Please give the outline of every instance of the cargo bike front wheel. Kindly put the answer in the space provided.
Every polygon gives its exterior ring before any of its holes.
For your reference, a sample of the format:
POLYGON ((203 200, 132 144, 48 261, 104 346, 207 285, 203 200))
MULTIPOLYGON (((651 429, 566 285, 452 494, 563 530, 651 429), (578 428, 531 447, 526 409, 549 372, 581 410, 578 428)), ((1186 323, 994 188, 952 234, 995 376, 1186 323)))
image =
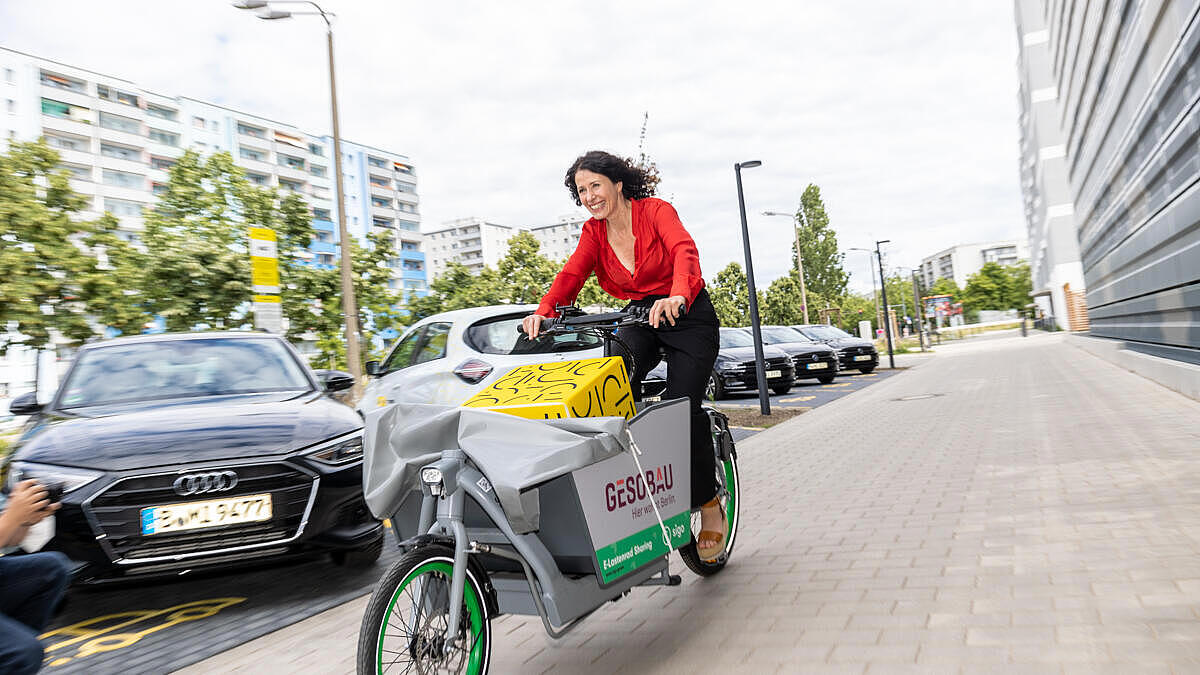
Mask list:
MULTIPOLYGON (((740 499, 740 486, 736 454, 724 415, 720 417, 720 422, 716 425, 719 430, 715 436, 717 496, 722 505, 725 516, 725 545, 721 553, 714 558, 706 559, 700 555, 697 546, 697 538, 701 530, 701 519, 699 511, 693 511, 691 518, 692 537, 690 542, 679 548, 680 556, 687 567, 696 574, 702 576, 710 576, 717 573, 727 564, 734 547, 738 531, 740 499), (723 439, 728 445, 722 448, 723 439)), ((720 414, 710 412, 710 416, 720 414)))
POLYGON ((450 591, 455 551, 445 546, 425 545, 408 552, 383 575, 369 603, 360 629, 357 659, 357 675, 458 673, 480 675, 487 672, 491 645, 489 608, 482 584, 481 571, 471 565, 467 572, 457 639, 447 646, 446 634, 449 624, 450 591))

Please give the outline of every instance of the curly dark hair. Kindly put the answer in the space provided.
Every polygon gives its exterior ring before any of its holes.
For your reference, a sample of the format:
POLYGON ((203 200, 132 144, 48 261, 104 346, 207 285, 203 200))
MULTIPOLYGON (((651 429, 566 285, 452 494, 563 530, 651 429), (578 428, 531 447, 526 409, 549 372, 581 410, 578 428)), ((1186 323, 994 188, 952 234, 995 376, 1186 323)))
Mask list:
POLYGON ((577 158, 566 172, 564 183, 577 206, 582 206, 575 180, 576 173, 580 170, 587 170, 605 176, 615 183, 622 182, 622 196, 627 199, 641 199, 655 195, 659 179, 657 168, 653 163, 640 165, 634 163, 632 159, 620 157, 604 151, 592 150, 577 158))

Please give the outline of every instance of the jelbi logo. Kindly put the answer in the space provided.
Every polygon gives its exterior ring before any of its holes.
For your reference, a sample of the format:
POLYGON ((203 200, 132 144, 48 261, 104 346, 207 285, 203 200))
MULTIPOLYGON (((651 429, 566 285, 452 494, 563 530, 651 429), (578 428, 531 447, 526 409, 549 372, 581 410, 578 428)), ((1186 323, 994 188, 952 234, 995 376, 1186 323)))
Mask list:
POLYGON ((605 488, 606 506, 609 512, 631 506, 663 491, 671 489, 674 485, 673 474, 673 464, 669 463, 646 471, 644 476, 628 476, 606 484, 605 488))

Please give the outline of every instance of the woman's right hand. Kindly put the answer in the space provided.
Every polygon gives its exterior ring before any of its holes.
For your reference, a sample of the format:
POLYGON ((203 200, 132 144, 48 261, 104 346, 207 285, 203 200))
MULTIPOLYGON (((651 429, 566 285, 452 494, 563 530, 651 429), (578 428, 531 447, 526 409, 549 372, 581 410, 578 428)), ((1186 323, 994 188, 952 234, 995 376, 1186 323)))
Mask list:
POLYGON ((540 332, 541 326, 546 317, 538 314, 532 314, 525 317, 522 324, 522 329, 526 334, 530 340, 536 339, 540 332))

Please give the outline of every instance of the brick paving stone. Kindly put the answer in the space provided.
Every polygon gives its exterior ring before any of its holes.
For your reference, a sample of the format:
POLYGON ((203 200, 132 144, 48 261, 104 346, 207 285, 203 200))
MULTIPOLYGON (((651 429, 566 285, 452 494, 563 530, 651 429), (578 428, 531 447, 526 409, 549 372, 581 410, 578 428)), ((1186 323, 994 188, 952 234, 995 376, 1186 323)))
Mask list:
MULTIPOLYGON (((744 489, 742 530, 728 571, 700 582, 685 570, 683 587, 635 593, 600 610, 572 634, 573 642, 549 642, 536 618, 508 617, 494 636, 493 672, 702 673, 714 672, 1007 673, 1200 672, 1200 493, 1193 490, 1200 467, 1200 405, 1065 343, 1059 334, 961 341, 899 374, 739 442, 739 459, 744 489), (937 394, 934 398, 901 400, 919 394, 937 394)), ((250 661, 288 669, 286 629, 203 662, 193 672, 233 672, 250 661)), ((306 621, 295 626, 328 672, 353 672, 354 635, 324 637, 329 625, 306 621)), ((356 628, 362 608, 346 610, 335 619, 356 628)))

